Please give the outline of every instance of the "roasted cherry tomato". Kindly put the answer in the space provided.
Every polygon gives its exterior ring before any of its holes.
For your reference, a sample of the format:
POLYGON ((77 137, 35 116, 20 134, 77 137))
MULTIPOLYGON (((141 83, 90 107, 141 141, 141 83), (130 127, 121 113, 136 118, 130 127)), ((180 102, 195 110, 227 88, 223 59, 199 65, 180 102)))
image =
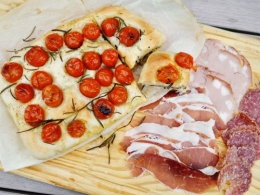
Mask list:
POLYGON ((114 35, 117 30, 119 26, 119 23, 117 19, 113 18, 108 18, 104 20, 101 25, 102 30, 105 35, 105 36, 110 37, 114 35))
POLYGON ((128 85, 130 84, 134 81, 134 77, 132 72, 130 68, 125 65, 121 64, 122 65, 118 65, 115 69, 115 75, 116 79, 120 84, 124 84, 128 85))
POLYGON ((92 78, 87 78, 85 79, 80 83, 79 88, 81 93, 85 96, 89 98, 93 98, 97 96, 100 92, 101 87, 98 81, 92 78))
POLYGON ((62 133, 61 129, 59 125, 53 122, 51 123, 49 123, 44 126, 41 134, 43 142, 50 143, 57 141, 61 138, 62 133))
POLYGON ((95 75, 95 79, 98 81, 101 86, 108 86, 112 84, 113 79, 113 75, 114 75, 112 70, 108 68, 102 68, 98 70, 95 75))
POLYGON ((68 32, 65 36, 65 40, 64 38, 65 43, 67 46, 68 47, 71 49, 76 49, 82 46, 84 39, 84 37, 80 32, 74 31, 70 32, 68 32))
POLYGON ((117 50, 116 50, 112 48, 108 48, 110 49, 106 49, 102 54, 101 59, 102 57, 102 61, 106 66, 110 67, 114 67, 116 64, 118 60, 118 54, 117 50))
POLYGON ((100 34, 100 30, 97 24, 93 23, 89 23, 85 25, 82 31, 83 34, 85 38, 86 38, 93 41, 99 38, 100 34))
POLYGON ((33 46, 31 49, 26 52, 25 57, 28 63, 33 66, 37 67, 41 67, 42 66, 47 62, 49 58, 49 54, 41 47, 39 46, 33 46))
MULTIPOLYGON (((193 63, 194 65, 193 58, 192 56, 188 54, 183 52, 179 52, 175 57, 175 60, 178 65, 183 68, 190 69, 194 69, 193 66, 194 68, 193 63)), ((196 70, 196 67, 195 68, 196 70)))
POLYGON ((57 51, 62 47, 63 43, 63 37, 57 33, 51 33, 53 34, 49 34, 45 39, 45 44, 48 50, 49 49, 51 51, 57 51))
POLYGON ((166 84, 170 84, 176 81, 176 79, 177 81, 179 77, 179 73, 177 69, 177 68, 170 64, 166 66, 165 66, 158 70, 157 75, 157 79, 161 82, 162 82, 166 84))
POLYGON ((52 84, 47 86, 42 90, 42 98, 46 105, 50 107, 57 107, 62 103, 63 99, 63 94, 61 90, 57 85, 52 84))
POLYGON ((114 106, 111 102, 104 98, 101 98, 97 100, 94 104, 93 110, 95 115, 98 119, 107 119, 111 117, 114 113, 114 106))
POLYGON ((87 69, 92 70, 96 70, 100 68, 101 64, 101 57, 99 53, 91 51, 84 53, 83 60, 82 58, 83 63, 87 69))
POLYGON ((118 106, 126 102, 128 97, 128 93, 126 88, 122 86, 115 86, 112 91, 108 94, 108 100, 113 104, 117 106, 118 106))
POLYGON ((80 59, 76 58, 73 58, 69 59, 65 66, 66 71, 70 76, 77 77, 82 76, 84 73, 84 65, 82 61, 80 59))
POLYGON ((7 62, 9 63, 5 63, 2 68, 1 73, 2 75, 8 82, 13 83, 20 79, 22 77, 23 73, 23 68, 19 63, 13 62, 7 62))
POLYGON ((31 78, 31 83, 33 87, 39 90, 41 90, 47 86, 48 85, 52 84, 53 80, 51 75, 48 73, 44 71, 38 71, 34 72, 31 78))
POLYGON ((26 103, 33 99, 34 95, 34 91, 31 85, 23 83, 21 83, 16 86, 14 90, 15 96, 17 99, 18 100, 23 103, 26 103))
POLYGON ((69 133, 71 137, 78 138, 79 138, 83 135, 86 130, 85 124, 80 120, 75 120, 69 124, 67 128, 68 132, 69 133))
POLYGON ((45 114, 43 109, 40 105, 36 104, 30 104, 32 105, 28 105, 25 110, 24 114, 24 118, 26 123, 32 126, 36 126, 40 124, 41 122, 45 120, 45 114))
POLYGON ((126 27, 121 30, 120 29, 119 35, 119 39, 120 43, 121 43, 128 47, 133 45, 138 41, 140 36, 139 32, 136 28, 128 26, 129 27, 126 27))

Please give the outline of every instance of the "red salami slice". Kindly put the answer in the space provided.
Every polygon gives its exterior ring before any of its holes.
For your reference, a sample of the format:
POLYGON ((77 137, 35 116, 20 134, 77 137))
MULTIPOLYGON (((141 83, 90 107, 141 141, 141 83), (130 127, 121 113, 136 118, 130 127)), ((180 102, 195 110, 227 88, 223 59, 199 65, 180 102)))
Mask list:
POLYGON ((231 129, 238 126, 238 127, 244 125, 252 125, 256 126, 256 124, 247 114, 243 112, 240 112, 234 116, 227 124, 228 129, 231 129))
POLYGON ((260 125, 260 111, 259 113, 260 107, 260 89, 256 89, 258 90, 249 90, 245 95, 242 100, 240 104, 240 110, 245 112, 259 127, 260 125))
POLYGON ((257 158, 257 152, 258 152, 254 147, 250 146, 245 146, 237 148, 238 147, 232 146, 227 150, 226 157, 226 163, 232 163, 239 162, 250 168, 252 167, 254 162, 257 158))
POLYGON ((251 182, 251 179, 252 175, 249 168, 246 166, 238 162, 234 162, 236 163, 230 163, 225 166, 220 172, 218 179, 218 187, 221 192, 225 192, 226 195, 241 195, 248 190, 251 182))
POLYGON ((256 148, 258 151, 260 143, 259 141, 259 137, 257 133, 257 132, 241 130, 234 132, 230 137, 230 138, 227 142, 227 146, 231 147, 234 146, 238 147, 247 146, 252 146, 256 148))
POLYGON ((242 123, 241 121, 241 125, 237 126, 232 127, 234 128, 228 129, 222 132, 222 138, 225 143, 227 143, 227 142, 230 138, 232 134, 238 131, 243 131, 256 132, 259 136, 260 134, 259 128, 254 124, 252 125, 242 125, 242 123))

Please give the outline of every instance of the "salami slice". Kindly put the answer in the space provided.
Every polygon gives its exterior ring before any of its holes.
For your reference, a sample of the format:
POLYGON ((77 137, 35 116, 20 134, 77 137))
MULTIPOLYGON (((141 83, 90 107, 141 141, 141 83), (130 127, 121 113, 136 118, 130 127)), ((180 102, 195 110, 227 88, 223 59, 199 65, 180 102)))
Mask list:
POLYGON ((241 163, 237 162, 233 163, 230 163, 226 165, 225 166, 220 172, 218 179, 218 187, 221 192, 227 192, 224 194, 229 195, 241 195, 248 190, 251 182, 251 179, 252 175, 250 171, 250 168, 241 163))
POLYGON ((259 127, 260 125, 260 111, 259 113, 260 107, 260 89, 255 89, 257 90, 250 90, 246 93, 241 102, 240 105, 239 109, 242 111, 244 111, 259 127))

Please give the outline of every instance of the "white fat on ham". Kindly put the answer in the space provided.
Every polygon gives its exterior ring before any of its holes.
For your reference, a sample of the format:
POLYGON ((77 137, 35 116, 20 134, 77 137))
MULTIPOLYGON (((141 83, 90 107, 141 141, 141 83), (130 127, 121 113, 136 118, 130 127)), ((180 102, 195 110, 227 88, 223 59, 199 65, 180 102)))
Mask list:
POLYGON ((242 98, 252 83, 252 71, 249 63, 244 56, 240 55, 234 48, 229 46, 224 46, 219 40, 208 39, 205 43, 203 48, 195 63, 198 67, 197 72, 192 72, 189 87, 197 87, 204 88, 206 92, 209 96, 217 109, 222 119, 226 122, 230 120, 234 112, 237 111, 240 102, 242 98))
POLYGON ((186 132, 184 130, 184 125, 182 125, 178 127, 173 127, 171 128, 165 125, 162 125, 154 123, 142 123, 142 124, 130 130, 125 133, 125 137, 131 137, 133 141, 137 140, 139 138, 143 137, 147 137, 151 139, 151 140, 162 139, 168 140, 173 142, 174 143, 178 143, 187 141, 193 143, 191 144, 195 146, 199 144, 200 138, 196 133, 186 132))
POLYGON ((224 122, 226 124, 232 117, 236 109, 236 103, 235 96, 229 83, 215 76, 210 75, 204 67, 199 66, 196 72, 191 72, 193 80, 190 81, 189 86, 191 88, 203 88, 205 94, 209 97, 218 113, 220 117, 224 122))

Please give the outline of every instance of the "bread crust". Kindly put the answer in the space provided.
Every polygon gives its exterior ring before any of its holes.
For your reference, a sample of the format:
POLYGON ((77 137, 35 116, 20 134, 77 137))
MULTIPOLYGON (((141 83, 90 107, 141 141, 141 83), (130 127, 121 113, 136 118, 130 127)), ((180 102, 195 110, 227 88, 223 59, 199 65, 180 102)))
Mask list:
POLYGON ((161 68, 170 64, 176 68, 179 72, 179 79, 173 83, 170 87, 171 87, 171 89, 179 90, 180 92, 185 90, 187 89, 190 78, 190 73, 188 69, 180 68, 182 67, 178 66, 174 60, 174 58, 176 54, 167 52, 156 51, 151 54, 148 58, 146 62, 143 66, 138 82, 139 84, 144 85, 155 85, 165 87, 169 87, 169 84, 161 83, 163 82, 158 81, 157 76, 158 70, 162 69, 161 68))
MULTIPOLYGON (((116 106, 115 112, 111 118, 103 120, 101 120, 103 127, 101 125, 94 115, 91 109, 84 108, 79 112, 72 113, 72 100, 74 101, 76 110, 86 106, 92 99, 86 97, 81 94, 77 82, 79 78, 70 77, 66 72, 64 68, 67 61, 72 57, 82 58, 83 53, 87 51, 95 51, 101 54, 106 48, 111 48, 113 47, 100 36, 96 41, 85 40, 80 49, 76 50, 72 50, 63 45, 61 51, 62 60, 57 54, 53 60, 50 56, 48 63, 38 69, 48 72, 53 76, 53 83, 59 86, 63 93, 63 101, 61 105, 55 108, 47 107, 41 97, 41 91, 35 90, 35 96, 30 102, 23 104, 11 97, 10 93, 6 91, 1 94, 2 99, 6 105, 9 112, 18 129, 19 134, 24 144, 35 158, 45 160, 59 156, 80 145, 83 144, 93 137, 97 136, 106 129, 116 124, 134 110, 143 104, 147 100, 138 87, 136 81, 134 81, 129 85, 125 86, 128 92, 128 97, 127 102, 120 106, 116 106), (38 104, 45 110, 45 119, 65 119, 59 124, 62 130, 62 137, 57 141, 53 143, 45 143, 42 141, 41 134, 43 125, 28 131, 22 132, 31 128, 24 120, 24 111, 28 104, 38 104), (86 131, 81 138, 72 138, 67 131, 67 126, 75 117, 84 122, 86 127, 86 131)), ((85 24, 94 21, 93 13, 82 18, 77 19, 56 28, 58 29, 67 31, 68 30, 77 31, 81 32, 85 24)), ((11 60, 22 64, 23 66, 32 69, 32 67, 27 62, 22 59, 28 49, 23 49, 16 54, 23 57, 19 58, 15 58, 11 60)), ((45 37, 54 31, 50 31, 30 44, 45 47, 45 37)), ((23 76, 17 83, 21 82, 30 84, 30 79, 32 75, 32 71, 24 71, 26 78, 23 76)), ((0 90, 11 84, 0 75, 0 90)), ((114 85, 107 87, 102 87, 100 94, 106 93, 112 89, 114 85)), ((94 77, 96 71, 87 70, 88 77, 94 77)), ((113 83, 117 83, 116 79, 114 78, 113 83)), ((117 65, 122 63, 119 59, 117 65)), ((15 86, 9 88, 13 91, 15 86)), ((62 36, 62 32, 56 31, 62 36)))

